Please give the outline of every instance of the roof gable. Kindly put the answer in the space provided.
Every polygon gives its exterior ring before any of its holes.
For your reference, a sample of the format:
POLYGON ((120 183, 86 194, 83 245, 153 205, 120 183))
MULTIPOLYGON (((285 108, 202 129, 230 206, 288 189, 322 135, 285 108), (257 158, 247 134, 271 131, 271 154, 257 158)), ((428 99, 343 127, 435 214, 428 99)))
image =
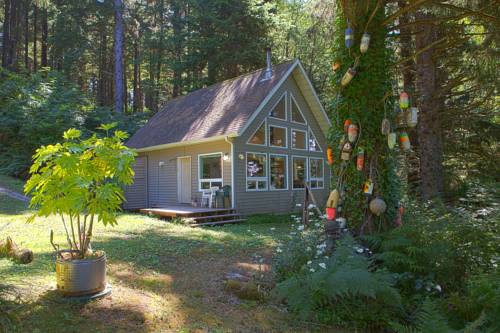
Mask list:
MULTIPOLYGON (((307 92, 309 97, 308 103, 313 103, 317 114, 326 118, 329 128, 329 121, 299 61, 286 62, 273 67, 273 75, 271 79, 264 81, 262 79, 265 68, 233 79, 227 80, 174 99, 165 104, 153 117, 128 140, 127 145, 138 150, 147 150, 158 149, 178 143, 197 142, 212 140, 217 137, 241 135, 262 109, 267 102, 292 72, 299 72, 293 75, 303 76, 301 89, 313 90, 307 92)), ((317 122, 323 123, 320 117, 317 122)))

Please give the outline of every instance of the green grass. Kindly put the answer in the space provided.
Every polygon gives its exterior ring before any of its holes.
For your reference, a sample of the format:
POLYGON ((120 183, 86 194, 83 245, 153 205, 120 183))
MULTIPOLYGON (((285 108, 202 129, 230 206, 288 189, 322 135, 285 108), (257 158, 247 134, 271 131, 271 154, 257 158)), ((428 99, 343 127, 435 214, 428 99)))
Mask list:
MULTIPOLYGON (((271 262, 272 250, 290 231, 289 217, 285 216, 262 215, 249 218, 248 223, 212 228, 193 228, 142 215, 124 213, 119 216, 117 226, 106 228, 100 225, 96 227, 93 248, 105 250, 108 258, 108 279, 114 288, 112 297, 89 303, 76 304, 65 301, 56 293, 53 250, 49 242, 50 229, 55 232, 55 241, 63 248, 65 244, 62 224, 57 217, 39 218, 32 224, 25 224, 30 212, 25 205, 20 205, 14 199, 0 197, 0 237, 11 236, 18 245, 34 250, 35 260, 30 265, 19 265, 5 258, 0 259, 1 284, 14 289, 22 304, 16 311, 15 332, 229 332, 237 331, 250 332, 301 332, 314 331, 314 327, 295 323, 284 311, 269 303, 253 303, 240 300, 224 290, 223 276, 228 272, 235 271, 251 275, 260 273, 256 258, 265 258, 266 264, 271 262)), ((2 177, 5 183, 19 185, 2 177)), ((13 302, 12 298, 3 301, 13 302)))

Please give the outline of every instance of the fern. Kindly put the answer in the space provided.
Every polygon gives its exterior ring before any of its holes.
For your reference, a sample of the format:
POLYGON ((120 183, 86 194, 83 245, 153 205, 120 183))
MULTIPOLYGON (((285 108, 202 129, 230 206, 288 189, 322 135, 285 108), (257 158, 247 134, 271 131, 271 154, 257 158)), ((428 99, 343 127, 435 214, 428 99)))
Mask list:
POLYGON ((459 332, 449 327, 446 319, 441 313, 435 301, 430 299, 426 299, 416 313, 413 322, 413 324, 406 326, 399 323, 391 322, 391 328, 398 333, 452 333, 459 332))

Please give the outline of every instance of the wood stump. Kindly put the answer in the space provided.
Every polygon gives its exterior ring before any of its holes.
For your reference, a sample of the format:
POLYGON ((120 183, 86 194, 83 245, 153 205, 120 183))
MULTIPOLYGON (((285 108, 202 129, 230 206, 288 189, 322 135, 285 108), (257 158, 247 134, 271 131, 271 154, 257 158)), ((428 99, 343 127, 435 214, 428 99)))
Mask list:
POLYGON ((27 264, 33 261, 33 252, 28 249, 20 249, 14 241, 8 236, 5 241, 0 241, 0 257, 8 257, 21 264, 27 264))

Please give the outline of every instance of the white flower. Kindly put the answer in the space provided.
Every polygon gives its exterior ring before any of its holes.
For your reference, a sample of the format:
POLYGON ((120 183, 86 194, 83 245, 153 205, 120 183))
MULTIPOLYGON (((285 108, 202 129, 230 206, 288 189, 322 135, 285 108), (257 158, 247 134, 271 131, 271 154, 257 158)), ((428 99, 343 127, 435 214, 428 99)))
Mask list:
POLYGON ((283 252, 281 248, 277 248, 276 251, 276 252, 281 253, 283 252))
POLYGON ((314 268, 310 268, 309 271, 314 273, 315 271, 315 269, 314 268))
POLYGON ((326 269, 326 264, 324 263, 319 263, 319 266, 324 269, 326 269))
POLYGON ((320 227, 321 224, 319 223, 315 223, 316 228, 317 227, 320 227))
POLYGON ((310 246, 309 245, 306 249, 306 251, 310 252, 312 250, 310 246))
POLYGON ((297 228, 298 231, 303 231, 304 229, 304 225, 299 225, 297 228))
POLYGON ((312 261, 310 259, 307 263, 307 265, 313 264, 312 263, 312 261))
POLYGON ((309 210, 314 208, 317 207, 313 204, 309 204, 308 208, 309 210))
POLYGON ((328 256, 324 256, 325 260, 326 259, 330 258, 328 256))
POLYGON ((316 255, 317 256, 319 256, 323 254, 323 250, 319 249, 321 250, 317 250, 316 255))
POLYGON ((274 231, 276 229, 273 227, 269 229, 272 231, 274 231))
POLYGON ((443 291, 442 290, 441 286, 438 284, 435 286, 435 289, 439 292, 443 291))

